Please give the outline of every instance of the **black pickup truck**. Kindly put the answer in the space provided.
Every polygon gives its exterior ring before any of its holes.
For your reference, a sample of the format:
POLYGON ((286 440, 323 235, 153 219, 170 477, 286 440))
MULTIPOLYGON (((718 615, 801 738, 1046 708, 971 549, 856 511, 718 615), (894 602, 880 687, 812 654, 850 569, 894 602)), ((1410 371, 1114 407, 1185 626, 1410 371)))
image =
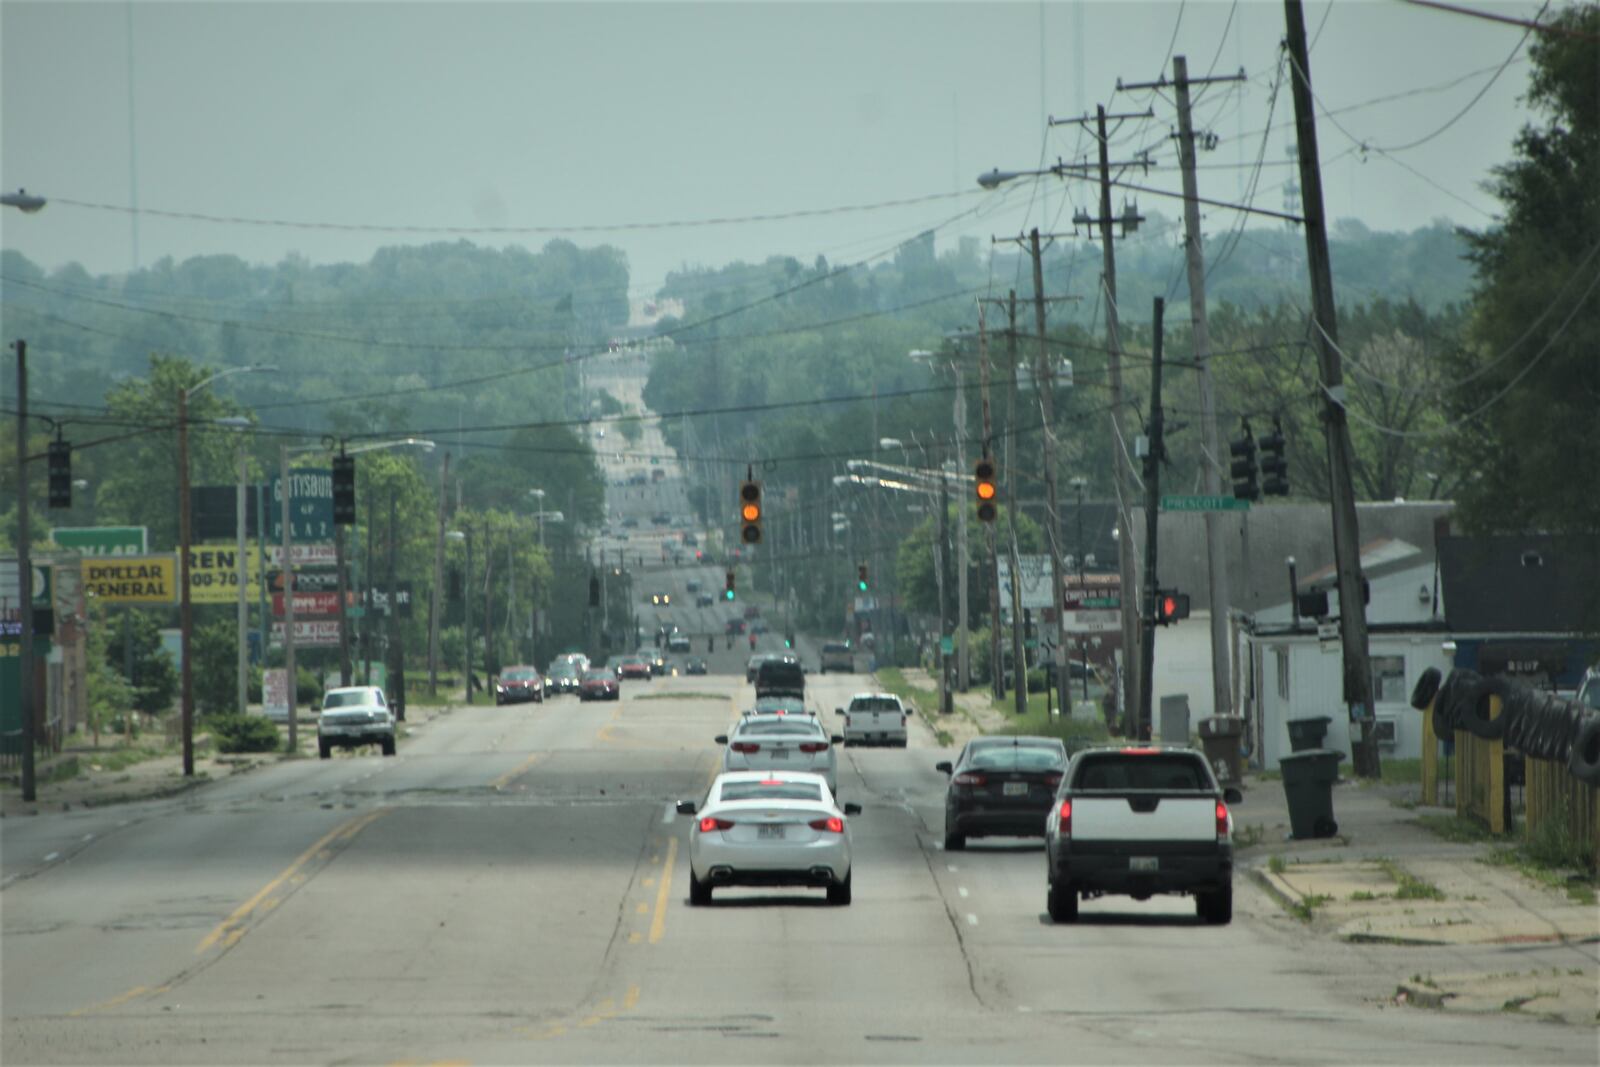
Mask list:
POLYGON ((1240 802, 1242 794, 1235 788, 1220 788, 1204 755, 1186 747, 1151 746, 1087 749, 1072 756, 1046 823, 1048 912, 1055 922, 1074 922, 1080 899, 1120 893, 1142 901, 1157 893, 1192 893, 1199 917, 1212 925, 1229 923, 1232 916, 1232 817, 1226 805, 1240 802))

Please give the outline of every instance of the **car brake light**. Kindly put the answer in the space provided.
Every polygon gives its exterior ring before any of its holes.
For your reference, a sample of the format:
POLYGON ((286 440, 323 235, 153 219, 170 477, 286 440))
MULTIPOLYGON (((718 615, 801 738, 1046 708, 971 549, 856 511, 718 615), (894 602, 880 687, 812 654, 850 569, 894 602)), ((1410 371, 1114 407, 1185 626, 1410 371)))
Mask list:
POLYGON ((730 829, 735 825, 732 821, 715 817, 705 816, 699 822, 698 827, 701 833, 730 829))
POLYGON ((806 753, 818 753, 827 751, 830 746, 828 742, 805 742, 798 746, 801 752, 806 753))
POLYGON ((955 776, 953 780, 954 785, 966 787, 974 787, 986 785, 987 780, 986 776, 982 774, 970 772, 964 772, 955 776))
POLYGON ((835 816, 810 821, 809 825, 812 829, 833 833, 843 833, 844 825, 842 818, 835 816))
POLYGON ((1071 799, 1062 799, 1058 814, 1058 832, 1061 837, 1071 837, 1071 799))
POLYGON ((732 751, 744 754, 748 754, 758 752, 760 748, 759 742, 733 742, 730 747, 732 751))
POLYGON ((1047 772, 1044 777, 1047 785, 1052 788, 1058 787, 1063 777, 1062 772, 1047 772))
POLYGON ((1215 810, 1216 820, 1216 835, 1219 840, 1226 840, 1230 833, 1231 819, 1226 804, 1218 799, 1215 810))
POLYGON ((1135 755, 1151 755, 1159 753, 1159 749, 1151 747, 1126 747, 1120 750, 1122 754, 1135 755))

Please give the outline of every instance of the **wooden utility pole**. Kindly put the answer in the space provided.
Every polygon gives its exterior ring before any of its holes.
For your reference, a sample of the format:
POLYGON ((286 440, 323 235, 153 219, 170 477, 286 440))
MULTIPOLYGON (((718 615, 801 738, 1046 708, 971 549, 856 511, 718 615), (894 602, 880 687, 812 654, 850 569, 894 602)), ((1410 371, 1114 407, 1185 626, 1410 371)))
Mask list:
MULTIPOLYGON (((18 339, 13 346, 16 353, 17 392, 16 445, 18 530, 16 539, 17 567, 19 658, 18 665, 21 759, 21 796, 24 801, 33 802, 36 798, 35 749, 37 742, 34 677, 34 637, 29 484, 28 477, 28 386, 26 352, 26 341, 18 339)), ((124 712, 131 731, 132 712, 124 712)), ((127 618, 124 614, 125 634, 127 618)))
POLYGON ((1028 235, 1033 270, 1035 314, 1039 365, 1036 377, 1041 402, 1044 476, 1047 508, 1046 535, 1051 561, 1052 601, 1055 613, 1056 637, 1054 653, 1055 681, 1059 691, 1058 707, 1066 707, 1065 629, 1062 570, 1055 464, 1055 433, 1053 415, 1054 372, 1048 353, 1040 235, 1035 227, 1028 235))
POLYGON ((1342 653, 1343 697, 1357 733, 1351 744, 1356 775, 1375 779, 1381 772, 1373 731, 1374 713, 1360 558, 1360 543, 1352 477, 1353 457, 1345 408, 1346 395, 1337 340, 1337 323, 1326 230, 1303 11, 1300 0, 1285 0, 1287 41, 1291 70, 1312 304, 1312 342, 1318 358, 1327 449, 1342 653))
POLYGON ((1016 518, 1019 505, 1015 458, 1017 426, 1017 310, 1016 293, 1013 288, 1008 294, 1007 352, 1009 392, 1008 401, 1006 451, 1007 505, 1009 550, 1015 713, 1020 716, 1027 712, 1026 662, 1024 644, 1024 631, 1020 591, 1020 559, 1017 536, 1016 518))
POLYGON ((451 456, 447 451, 443 458, 440 476, 440 493, 436 525, 436 538, 429 615, 429 650, 428 657, 430 698, 437 698, 440 618, 441 612, 441 596, 440 591, 443 581, 445 545, 448 471, 451 456))
MULTIPOLYGON (((991 692, 997 700, 1005 697, 1001 636, 997 546, 994 522, 984 522, 987 555, 986 582, 988 589, 990 627, 990 658, 991 692)), ((990 392, 990 364, 988 350, 985 307, 981 298, 978 303, 979 331, 979 356, 982 430, 981 455, 986 459, 991 459, 992 423, 990 392)))
POLYGON ((1149 423, 1147 428, 1149 450, 1144 462, 1145 504, 1145 574, 1141 600, 1142 638, 1140 649, 1140 703, 1136 709, 1130 709, 1134 736, 1141 739, 1153 737, 1152 706, 1154 650, 1154 635, 1157 612, 1157 569, 1159 486, 1160 467, 1164 459, 1164 416, 1161 402, 1164 316, 1164 298, 1156 296, 1153 305, 1152 378, 1149 423))

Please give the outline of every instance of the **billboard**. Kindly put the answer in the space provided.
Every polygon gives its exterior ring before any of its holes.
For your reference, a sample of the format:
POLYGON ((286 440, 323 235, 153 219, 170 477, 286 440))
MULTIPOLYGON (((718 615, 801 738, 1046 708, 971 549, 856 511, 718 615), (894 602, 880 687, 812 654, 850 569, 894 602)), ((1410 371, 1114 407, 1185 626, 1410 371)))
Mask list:
POLYGON ((86 559, 82 563, 83 587, 86 595, 110 604, 171 604, 177 601, 177 559, 173 554, 86 559))
MULTIPOLYGON (((190 598, 192 603, 236 603, 238 586, 238 558, 236 545, 216 546, 190 546, 190 598)), ((257 553, 253 546, 247 546, 245 557, 247 581, 246 598, 253 603, 259 596, 257 553)))

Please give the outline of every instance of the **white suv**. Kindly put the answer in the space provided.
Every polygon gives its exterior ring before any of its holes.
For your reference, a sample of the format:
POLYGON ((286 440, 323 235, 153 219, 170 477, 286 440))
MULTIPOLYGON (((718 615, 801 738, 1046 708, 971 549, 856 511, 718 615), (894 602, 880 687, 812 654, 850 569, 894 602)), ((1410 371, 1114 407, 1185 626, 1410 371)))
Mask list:
POLYGON ((384 756, 394 756, 396 751, 395 721, 381 688, 375 685, 332 689, 325 694, 318 720, 318 740, 319 754, 322 759, 330 759, 332 747, 353 747, 370 744, 379 745, 384 756))

